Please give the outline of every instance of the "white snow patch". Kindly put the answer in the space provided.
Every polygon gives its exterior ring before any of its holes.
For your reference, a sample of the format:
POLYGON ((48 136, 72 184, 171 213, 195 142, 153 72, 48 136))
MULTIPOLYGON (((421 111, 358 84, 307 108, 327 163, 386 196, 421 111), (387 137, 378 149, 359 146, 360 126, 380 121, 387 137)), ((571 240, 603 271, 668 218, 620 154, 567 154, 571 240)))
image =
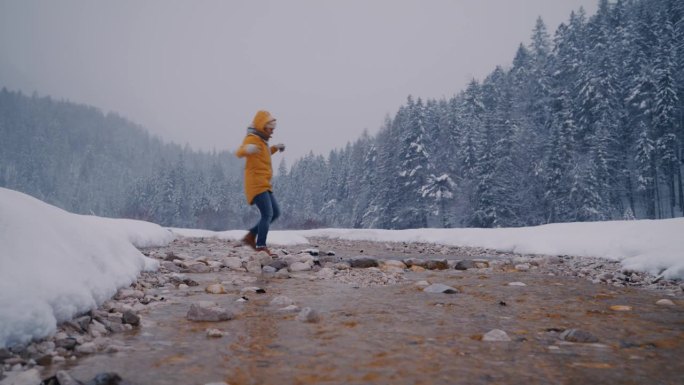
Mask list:
POLYGON ((94 308, 115 294, 117 289, 133 282, 140 271, 157 268, 157 262, 142 255, 135 246, 165 245, 174 238, 170 232, 154 224, 140 221, 112 219, 72 214, 24 194, 0 187, 0 347, 26 342, 33 338, 44 337, 55 331, 57 323, 94 308))

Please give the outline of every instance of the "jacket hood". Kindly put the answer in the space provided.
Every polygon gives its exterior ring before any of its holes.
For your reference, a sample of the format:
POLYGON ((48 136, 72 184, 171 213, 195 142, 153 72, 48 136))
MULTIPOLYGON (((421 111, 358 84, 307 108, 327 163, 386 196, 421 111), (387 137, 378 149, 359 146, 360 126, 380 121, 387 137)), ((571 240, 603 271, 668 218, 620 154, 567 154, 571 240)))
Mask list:
POLYGON ((253 120, 251 127, 255 129, 260 132, 264 132, 264 127, 268 122, 276 120, 269 112, 264 110, 259 110, 256 114, 253 120))

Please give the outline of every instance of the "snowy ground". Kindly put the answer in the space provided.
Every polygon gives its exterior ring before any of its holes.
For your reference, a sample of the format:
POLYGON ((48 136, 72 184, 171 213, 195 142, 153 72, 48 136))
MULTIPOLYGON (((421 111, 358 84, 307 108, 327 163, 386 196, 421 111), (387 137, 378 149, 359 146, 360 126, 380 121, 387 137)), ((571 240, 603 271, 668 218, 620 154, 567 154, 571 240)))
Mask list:
MULTIPOLYGON (((420 242, 456 246, 480 247, 505 252, 525 254, 564 255, 584 257, 597 257, 620 261, 626 269, 642 271, 672 279, 684 279, 684 218, 671 219, 552 224, 533 227, 489 229, 422 229, 400 230, 352 229, 323 229, 300 231, 273 231, 269 233, 269 243, 280 245, 305 244, 308 237, 321 237, 337 239, 388 242, 420 242)), ((189 237, 216 237, 229 240, 241 238, 246 231, 235 231, 217 232, 182 229, 170 229, 176 234, 189 237)))
MULTIPOLYGON (((95 307, 135 280, 140 271, 157 268, 157 262, 142 255, 136 247, 162 246, 172 241, 175 235, 197 237, 217 237, 223 239, 240 239, 245 231, 214 232, 186 229, 166 229, 154 224, 138 221, 102 218, 72 214, 16 191, 0 188, 0 310, 0 347, 46 336, 54 332, 57 323, 95 307)), ((269 234, 269 243, 287 245, 308 243, 307 237, 319 237, 390 242, 423 242, 450 245, 483 247, 508 252, 535 254, 589 256, 620 260, 625 267, 677 279, 684 279, 684 218, 669 220, 558 224, 514 229, 459 229, 367 230, 330 229, 299 231, 274 231, 269 234)))

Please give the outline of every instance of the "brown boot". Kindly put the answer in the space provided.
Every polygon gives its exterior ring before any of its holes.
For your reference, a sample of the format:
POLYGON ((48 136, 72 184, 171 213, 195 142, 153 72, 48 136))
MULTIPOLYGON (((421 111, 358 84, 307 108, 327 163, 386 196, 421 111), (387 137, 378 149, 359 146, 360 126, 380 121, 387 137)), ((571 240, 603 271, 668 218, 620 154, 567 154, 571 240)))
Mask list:
POLYGON ((274 259, 278 258, 279 257, 276 253, 272 252, 269 248, 265 247, 256 247, 256 250, 259 252, 265 252, 274 259))
POLYGON ((248 232, 241 240, 242 244, 251 247, 252 249, 256 249, 256 234, 251 233, 253 232, 248 231, 248 232))

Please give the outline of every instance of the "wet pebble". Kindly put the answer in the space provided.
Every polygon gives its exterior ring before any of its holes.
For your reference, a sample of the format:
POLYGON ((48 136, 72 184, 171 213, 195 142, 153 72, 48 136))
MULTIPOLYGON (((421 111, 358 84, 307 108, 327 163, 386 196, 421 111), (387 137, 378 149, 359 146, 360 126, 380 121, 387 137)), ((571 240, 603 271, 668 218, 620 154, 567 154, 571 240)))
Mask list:
POLYGON ((289 267, 289 271, 292 272, 298 272, 307 271, 311 270, 312 266, 310 264, 302 262, 293 262, 289 267))
POLYGON ((599 341, 597 337, 588 332, 578 329, 567 329, 561 333, 559 337, 560 339, 571 342, 586 343, 593 343, 599 341))
POLYGON ((268 266, 275 268, 277 270, 279 270, 284 269, 288 267, 288 265, 286 261, 282 259, 277 259, 279 260, 275 260, 269 263, 268 266))
POLYGON ((75 350, 79 353, 84 354, 91 354, 97 352, 97 345, 93 342, 87 342, 83 344, 78 346, 77 346, 75 350))
POLYGON ((206 329, 206 332, 207 337, 212 338, 219 338, 223 337, 226 333, 218 329, 212 328, 206 329))
POLYGON ((662 306, 674 306, 675 304, 672 300, 668 299, 661 299, 657 301, 656 304, 662 306))
POLYGON ((68 350, 72 350, 76 347, 77 343, 76 338, 67 337, 66 338, 62 338, 55 341, 56 347, 59 347, 68 350))
POLYGON ((224 257, 222 263, 223 261, 223 265, 231 270, 242 271, 242 262, 240 258, 236 257, 224 257))
POLYGON ((519 271, 524 272, 529 271, 531 267, 529 263, 522 263, 524 264, 519 264, 514 266, 515 269, 519 271))
POLYGON ((235 317, 230 310, 218 306, 216 303, 209 301, 200 301, 200 302, 192 304, 186 316, 190 321, 208 321, 213 322, 230 320, 235 317))
POLYGON ((285 313, 298 313, 300 310, 301 309, 297 306, 293 304, 278 309, 278 312, 285 313))
POLYGON ((476 268, 476 264, 474 261, 470 260, 461 260, 456 263, 454 267, 457 270, 466 270, 474 268, 476 268))
POLYGON ((262 273, 265 274, 274 274, 278 271, 277 270, 276 268, 269 265, 262 267, 262 273))
POLYGON ((144 297, 144 292, 139 290, 127 289, 123 289, 119 291, 116 297, 116 298, 120 300, 131 298, 140 299, 144 297))
POLYGON ((132 311, 129 310, 124 312, 122 318, 122 322, 125 324, 129 324, 135 326, 139 325, 140 323, 140 317, 132 311))
POLYGON ((483 335, 482 340, 482 341, 493 342, 507 342, 512 340, 510 338, 505 331, 498 329, 494 329, 490 331, 483 335))
POLYGON ((275 278, 280 279, 287 279, 291 277, 289 272, 285 267, 284 269, 277 270, 279 271, 274 275, 275 278))
POLYGON ((280 295, 282 296, 277 296, 272 299, 270 303, 273 306, 287 306, 291 305, 295 303, 295 301, 290 298, 286 296, 280 295))
POLYGON ((261 294, 265 293, 265 290, 262 288, 254 286, 250 286, 252 287, 246 287, 240 290, 240 294, 253 293, 261 294))
POLYGON ((512 282, 508 283, 508 286, 517 286, 522 287, 527 286, 526 284, 522 282, 519 282, 515 281, 517 282, 512 282))
POLYGON ((315 323, 319 321, 320 319, 318 312, 313 309, 309 307, 304 307, 299 313, 296 318, 298 320, 302 322, 315 323))
POLYGON ((614 311, 631 311, 632 309, 632 307, 628 305, 612 305, 614 306, 610 306, 610 309, 614 311))
POLYGON ((443 293, 450 294, 459 293, 458 289, 454 288, 450 286, 438 283, 430 285, 424 288, 423 291, 427 293, 443 293))
POLYGON ((223 285, 219 284, 213 284, 211 285, 210 285, 205 288, 205 292, 212 294, 226 294, 226 291, 223 285))

